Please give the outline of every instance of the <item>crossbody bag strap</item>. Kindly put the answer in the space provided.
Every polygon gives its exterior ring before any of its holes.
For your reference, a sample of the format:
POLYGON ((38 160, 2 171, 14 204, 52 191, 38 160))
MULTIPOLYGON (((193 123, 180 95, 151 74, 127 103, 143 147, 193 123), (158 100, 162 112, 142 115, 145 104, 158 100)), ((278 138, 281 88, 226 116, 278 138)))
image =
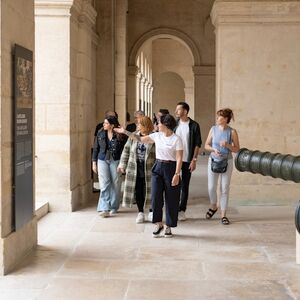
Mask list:
MULTIPOLYGON (((232 137, 232 129, 230 126, 230 133, 229 138, 229 142, 231 145, 232 137)), ((228 149, 227 159, 226 157, 227 161, 229 157, 229 154, 230 150, 228 149)))

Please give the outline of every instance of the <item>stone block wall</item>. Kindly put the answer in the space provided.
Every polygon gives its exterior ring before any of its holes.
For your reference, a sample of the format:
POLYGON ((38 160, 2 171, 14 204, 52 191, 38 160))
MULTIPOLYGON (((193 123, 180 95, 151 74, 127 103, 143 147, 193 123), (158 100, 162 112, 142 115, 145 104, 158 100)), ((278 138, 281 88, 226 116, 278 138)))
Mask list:
POLYGON ((13 50, 16 43, 34 52, 34 5, 33 0, 3 0, 0 5, 1 24, 0 31, 0 43, 1 47, 0 66, 1 73, 0 88, 0 96, 1 100, 0 109, 0 151, 1 155, 0 166, 1 170, 0 174, 0 216, 1 220, 0 225, 1 229, 0 248, 0 274, 5 274, 12 270, 15 265, 37 244, 37 226, 35 216, 32 221, 14 233, 12 230, 12 203, 13 199, 12 190, 13 180, 12 176, 13 172, 13 121, 12 117, 13 101, 13 68, 13 50))
MULTIPOLYGON (((214 1, 197 1, 193 0, 183 1, 178 0, 170 1, 166 0, 150 2, 146 0, 129 0, 127 17, 128 21, 128 49, 130 68, 134 65, 133 61, 130 57, 134 51, 136 46, 143 37, 148 36, 156 43, 160 43, 160 40, 155 41, 155 36, 150 36, 150 32, 156 32, 158 37, 165 37, 186 42, 190 49, 194 56, 193 69, 190 70, 193 80, 192 84, 186 87, 186 94, 192 95, 196 101, 191 101, 191 116, 201 125, 203 140, 205 140, 210 127, 214 124, 215 120, 215 39, 210 17, 210 12, 214 1)), ((182 71, 182 62, 174 59, 172 68, 176 70, 182 71)), ((171 50, 175 47, 160 52, 169 57, 168 60, 176 54, 171 50)), ((130 84, 128 101, 134 101, 131 85, 130 84)), ((153 82, 157 79, 153 74, 153 82)), ((130 107, 134 106, 129 102, 130 107)), ((155 60, 153 55, 153 61, 155 60)))
MULTIPOLYGON (((300 155, 300 121, 299 117, 300 111, 299 99, 300 89, 300 39, 300 7, 299 2, 283 2, 279 1, 271 2, 229 2, 218 1, 215 5, 212 13, 217 35, 217 107, 231 107, 236 115, 236 121, 231 125, 238 130, 241 146, 254 150, 269 151, 273 153, 279 152, 287 154, 300 155)), ((233 177, 232 198, 269 203, 292 203, 299 199, 300 189, 299 185, 278 179, 268 178, 259 175, 235 173, 233 177)))
POLYGON ((96 71, 93 65, 97 63, 91 59, 95 57, 97 38, 95 31, 96 12, 88 1, 69 1, 68 4, 36 0, 35 12, 36 16, 36 78, 36 105, 38 113, 36 117, 36 132, 37 144, 36 155, 37 159, 36 170, 37 176, 36 195, 39 200, 49 201, 50 210, 58 210, 62 211, 75 210, 87 203, 92 198, 91 165, 91 149, 93 142, 93 138, 95 118, 95 91, 96 87, 92 80, 96 77, 96 71))
POLYGON ((114 29, 115 15, 114 17, 115 8, 114 1, 108 0, 96 1, 96 9, 98 14, 96 27, 97 32, 100 37, 99 47, 97 49, 97 102, 95 114, 96 114, 96 121, 94 126, 103 121, 105 110, 115 110, 115 100, 114 96, 115 90, 115 81, 114 74, 115 70, 114 61, 115 50, 114 39, 114 29))

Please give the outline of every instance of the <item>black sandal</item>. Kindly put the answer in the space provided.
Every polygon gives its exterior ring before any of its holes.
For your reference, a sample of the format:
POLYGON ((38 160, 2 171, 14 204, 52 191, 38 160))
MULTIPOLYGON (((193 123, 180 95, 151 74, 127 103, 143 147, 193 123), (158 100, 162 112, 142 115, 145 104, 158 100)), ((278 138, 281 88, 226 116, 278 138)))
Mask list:
POLYGON ((217 212, 218 208, 215 209, 217 210, 214 210, 210 208, 209 209, 206 214, 206 219, 211 219, 216 212, 217 212))
POLYGON ((227 217, 223 217, 221 220, 221 223, 224 225, 229 225, 230 223, 227 217))

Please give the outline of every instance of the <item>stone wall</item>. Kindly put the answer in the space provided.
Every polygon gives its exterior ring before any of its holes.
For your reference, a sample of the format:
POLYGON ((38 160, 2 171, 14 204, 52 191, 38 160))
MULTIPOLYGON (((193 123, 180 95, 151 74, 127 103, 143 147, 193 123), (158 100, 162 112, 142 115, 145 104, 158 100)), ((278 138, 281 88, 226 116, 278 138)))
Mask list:
POLYGON ((115 89, 115 80, 114 76, 115 72, 114 57, 115 49, 114 38, 115 6, 114 1, 110 0, 98 0, 96 3, 96 9, 98 14, 96 28, 98 34, 100 38, 99 46, 97 50, 97 103, 96 116, 97 122, 94 123, 95 127, 97 123, 102 122, 104 118, 104 114, 106 110, 115 110, 115 101, 114 97, 115 89))
MULTIPOLYGON (((300 2, 231 2, 218 1, 214 7, 212 14, 217 36, 217 107, 231 107, 236 115, 236 121, 231 125, 238 130, 241 146, 254 150, 277 152, 296 155, 300 155, 300 107, 299 103, 300 85, 300 49, 299 45, 300 29, 300 2)), ((258 175, 234 173, 232 188, 232 198, 261 203, 280 203, 284 204, 293 203, 299 199, 300 187, 293 183, 258 175)))
POLYGON ((33 0, 3 0, 0 5, 1 25, 0 31, 1 37, 0 41, 1 49, 0 66, 1 74, 0 99, 1 97, 0 112, 1 127, 0 132, 0 150, 1 156, 0 165, 1 169, 0 200, 1 223, 0 256, 0 274, 6 274, 37 244, 37 226, 35 218, 16 232, 12 232, 12 190, 13 180, 12 176, 13 156, 13 121, 12 117, 13 101, 13 85, 12 81, 13 75, 12 71, 13 61, 12 63, 13 48, 16 43, 34 52, 34 5, 33 0))
POLYGON ((91 200, 92 196, 91 167, 91 147, 93 144, 94 131, 95 127, 93 126, 96 119, 95 112, 92 108, 96 100, 94 91, 93 80, 96 76, 96 71, 92 66, 98 62, 95 58, 95 47, 98 42, 98 37, 95 33, 96 12, 92 6, 83 1, 81 6, 73 6, 71 11, 72 13, 70 28, 70 59, 71 63, 70 74, 70 136, 70 150, 71 172, 70 189, 72 193, 72 210, 76 210, 83 206, 91 200))
MULTIPOLYGON (((173 115, 175 110, 176 104, 180 101, 186 100, 190 106, 190 116, 194 119, 194 76, 192 68, 193 64, 193 57, 185 46, 181 43, 175 40, 170 38, 166 39, 157 39, 152 42, 152 50, 153 62, 152 66, 153 70, 154 90, 154 96, 153 98, 155 110, 157 112, 161 105, 167 101, 167 105, 164 105, 173 115), (184 82, 182 92, 174 95, 173 100, 170 98, 178 88, 176 79, 172 76, 175 81, 173 85, 168 84, 167 90, 165 90, 164 95, 170 99, 164 99, 160 97, 157 98, 157 87, 168 82, 161 83, 161 75, 164 73, 176 73, 184 82)), ((165 75, 163 79, 166 79, 165 75)))
MULTIPOLYGON (((172 37, 184 43, 186 38, 190 47, 189 51, 194 54, 193 61, 193 66, 194 78, 193 87, 187 86, 186 94, 194 94, 195 100, 195 105, 192 109, 192 117, 201 124, 203 139, 205 139, 209 129, 214 122, 215 118, 215 48, 215 39, 213 29, 210 18, 210 12, 214 1, 201 1, 189 0, 185 1, 175 0, 171 1, 165 0, 158 1, 136 0, 129 0, 127 17, 128 21, 128 46, 129 62, 131 69, 134 64, 131 54, 136 51, 135 47, 143 37, 149 35, 149 39, 155 39, 155 36, 150 35, 151 32, 157 32, 157 36, 172 37)), ((129 101, 133 101, 131 87, 128 91, 129 95, 129 101)), ((166 51, 164 55, 169 55, 174 57, 176 53, 166 51)), ((179 63, 178 65, 174 64, 174 69, 179 69, 183 66, 179 63)), ((130 107, 134 106, 129 102, 130 107)))
POLYGON ((158 112, 161 108, 169 110, 170 114, 174 115, 175 108, 177 103, 185 99, 184 88, 185 90, 185 85, 183 80, 177 73, 171 72, 165 72, 160 74, 160 76, 154 79, 153 102, 153 111, 158 112))
POLYGON ((86 1, 69 1, 68 5, 36 0, 35 12, 36 16, 36 105, 37 111, 36 120, 37 124, 36 129, 37 146, 36 151, 37 160, 36 167, 37 178, 36 195, 38 199, 48 201, 50 205, 50 210, 58 210, 65 211, 78 209, 91 199, 92 188, 91 183, 91 148, 93 141, 94 126, 96 122, 95 101, 95 83, 96 71, 94 67, 97 37, 94 31, 94 26, 96 19, 96 10, 86 1))

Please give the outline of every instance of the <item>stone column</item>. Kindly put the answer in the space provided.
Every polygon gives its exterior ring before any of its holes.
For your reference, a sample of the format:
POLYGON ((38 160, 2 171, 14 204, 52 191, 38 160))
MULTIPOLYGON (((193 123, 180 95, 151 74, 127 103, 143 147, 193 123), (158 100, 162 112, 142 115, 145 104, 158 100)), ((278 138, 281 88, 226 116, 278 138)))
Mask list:
POLYGON ((144 91, 144 96, 143 94, 144 100, 144 110, 146 115, 147 113, 147 87, 148 81, 146 77, 145 76, 144 85, 144 89, 143 87, 144 91))
POLYGON ((127 103, 126 94, 127 66, 127 29, 127 15, 128 5, 127 0, 115 0, 116 2, 115 28, 115 91, 115 109, 119 115, 119 120, 121 124, 125 125, 126 121, 126 101, 127 103))
POLYGON ((190 108, 189 116, 193 119, 194 119, 195 112, 194 97, 194 87, 192 86, 188 86, 184 88, 185 96, 185 101, 189 104, 190 108))
POLYGON ((145 104, 146 108, 145 111, 145 115, 148 115, 149 113, 149 83, 148 79, 146 79, 145 88, 145 104))
POLYGON ((97 11, 101 13, 97 20, 97 31, 100 37, 101 46, 97 48, 97 77, 96 81, 97 93, 96 113, 97 117, 97 122, 94 123, 94 128, 99 123, 103 121, 105 110, 115 110, 115 40, 114 34, 115 32, 115 0, 102 0, 100 1, 95 1, 97 7, 97 11))
POLYGON ((129 66, 128 69, 128 76, 127 91, 128 99, 127 106, 127 110, 130 114, 133 119, 134 110, 135 111, 137 110, 136 106, 137 107, 136 99, 138 99, 138 92, 139 94, 138 85, 138 67, 136 66, 129 66))
POLYGON ((152 83, 148 82, 147 91, 148 107, 148 115, 151 119, 151 84, 152 83))
POLYGON ((136 110, 139 110, 140 109, 139 105, 141 97, 141 73, 138 69, 138 72, 136 76, 136 97, 135 102, 136 106, 136 110))
MULTIPOLYGON (((299 116, 300 72, 299 62, 300 58, 299 44, 300 28, 300 3, 296 1, 230 1, 215 1, 211 14, 212 21, 216 29, 216 76, 217 108, 224 107, 231 107, 236 113, 236 122, 232 124, 238 130, 241 146, 266 151, 300 155, 300 120, 299 116)), ((294 205, 300 195, 300 185, 246 173, 235 173, 232 178, 231 193, 233 198, 250 200, 254 203, 277 203, 294 205)), ((298 241, 297 258, 300 254, 300 249, 298 241)))
POLYGON ((140 82, 141 89, 140 94, 141 98, 140 96, 141 102, 141 110, 145 111, 145 82, 146 80, 144 76, 142 75, 140 82))
POLYGON ((92 63, 92 46, 96 41, 94 28, 96 19, 96 12, 89 1, 84 0, 57 2, 41 0, 35 0, 36 40, 36 87, 36 111, 36 141, 36 172, 37 176, 36 189, 36 195, 38 199, 48 201, 50 205, 50 210, 69 211, 77 209, 91 198, 90 162, 91 158, 91 138, 92 124, 95 117, 92 109, 92 77, 96 76, 92 72, 92 63))
POLYGON ((206 138, 208 134, 210 128, 215 122, 215 111, 214 105, 211 104, 215 102, 215 66, 193 66, 194 80, 194 116, 197 116, 196 121, 200 124, 203 146, 206 138))
POLYGON ((153 114, 153 87, 151 83, 150 92, 150 117, 152 120, 153 114))
MULTIPOLYGON (((0 45, 1 49, 0 62, 0 70, 1 74, 0 83, 0 154, 1 152, 0 161, 0 230, 0 276, 8 273, 37 245, 37 219, 32 211, 33 218, 25 225, 15 232, 12 225, 14 213, 13 209, 13 196, 12 192, 13 180, 12 176, 14 163, 13 160, 13 126, 14 122, 12 109, 14 101, 13 94, 13 56, 14 44, 17 44, 35 52, 34 37, 34 0, 16 0, 14 1, 1 1, 0 8, 0 45)), ((35 180, 34 164, 33 166, 33 185, 35 180)), ((35 113, 34 108, 35 100, 33 99, 33 119, 35 113)), ((33 152, 35 148, 35 139, 33 136, 33 152)), ((34 93, 35 85, 33 80, 33 97, 34 93)), ((35 69, 33 60, 33 70, 35 69)), ((33 131, 35 124, 33 121, 33 131)))

